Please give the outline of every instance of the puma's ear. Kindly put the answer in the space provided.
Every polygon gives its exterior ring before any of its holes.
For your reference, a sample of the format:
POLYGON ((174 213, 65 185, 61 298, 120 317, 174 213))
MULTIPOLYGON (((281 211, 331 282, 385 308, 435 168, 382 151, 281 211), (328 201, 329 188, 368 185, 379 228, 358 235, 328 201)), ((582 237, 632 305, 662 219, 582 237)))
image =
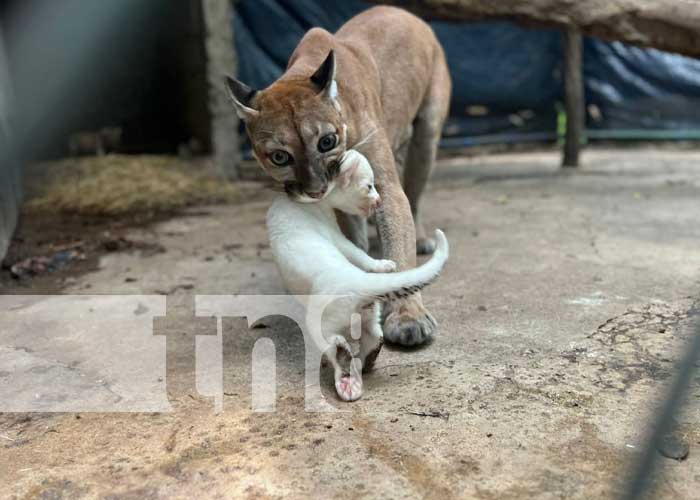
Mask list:
POLYGON ((316 72, 311 77, 311 81, 329 98, 334 101, 336 100, 338 93, 336 78, 336 63, 334 51, 332 49, 325 60, 316 72))
POLYGON ((255 110, 251 106, 252 101, 257 92, 241 82, 231 77, 225 77, 225 82, 228 93, 234 105, 236 112, 240 119, 246 121, 259 115, 259 111, 255 110))

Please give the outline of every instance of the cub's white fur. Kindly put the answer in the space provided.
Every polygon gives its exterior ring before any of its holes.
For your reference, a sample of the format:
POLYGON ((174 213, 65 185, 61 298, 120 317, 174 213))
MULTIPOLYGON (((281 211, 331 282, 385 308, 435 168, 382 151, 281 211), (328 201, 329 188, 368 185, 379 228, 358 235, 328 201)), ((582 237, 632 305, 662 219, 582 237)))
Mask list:
POLYGON ((374 176, 368 160, 356 150, 349 150, 343 158, 338 176, 323 199, 314 203, 299 203, 282 196, 274 202, 267 215, 267 220, 271 249, 287 289, 295 295, 345 295, 326 307, 323 319, 321 338, 325 339, 324 352, 334 369, 336 390, 340 398, 346 401, 357 400, 362 394, 361 368, 364 372, 371 367, 382 345, 382 333, 380 325, 380 299, 384 299, 407 296, 430 283, 438 276, 448 257, 448 246, 446 238, 440 230, 436 230, 437 250, 428 262, 417 268, 395 273, 395 263, 387 260, 375 260, 345 237, 338 226, 334 209, 366 217, 381 203, 374 185, 374 176), (347 340, 349 319, 354 311, 362 314, 362 329, 359 360, 354 359, 347 340))

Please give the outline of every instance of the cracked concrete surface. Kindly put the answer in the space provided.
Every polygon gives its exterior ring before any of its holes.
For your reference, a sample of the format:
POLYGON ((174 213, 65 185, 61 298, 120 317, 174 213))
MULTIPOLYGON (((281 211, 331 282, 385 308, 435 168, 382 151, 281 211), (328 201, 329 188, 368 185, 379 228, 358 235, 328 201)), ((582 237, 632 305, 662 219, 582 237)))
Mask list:
MULTIPOLYGON (((325 394, 342 413, 312 413, 303 411, 303 343, 297 327, 281 317, 268 318, 260 328, 248 329, 242 320, 223 321, 223 412, 214 414, 212 400, 197 394, 185 337, 167 352, 174 391, 172 412, 1 414, 0 424, 0 496, 12 498, 372 498, 616 498, 640 450, 654 410, 691 335, 688 311, 697 301, 700 288, 700 152, 588 151, 583 168, 574 173, 559 171, 557 153, 494 156, 442 161, 424 201, 426 225, 445 229, 451 244, 451 258, 440 280, 423 297, 440 322, 440 336, 426 348, 408 351, 387 347, 378 358, 376 370, 366 378, 366 397, 347 406, 333 401, 329 373, 322 375, 325 394), (250 411, 250 352, 256 340, 264 336, 276 342, 278 380, 276 410, 269 414, 250 411)), ((98 272, 82 276, 64 293, 131 294, 172 293, 167 316, 187 318, 194 294, 277 294, 283 291, 267 247, 263 222, 268 199, 233 207, 213 207, 134 232, 137 237, 161 243, 167 252, 146 257, 115 253, 104 258, 98 272)), ((21 395, 13 376, 35 386, 49 380, 68 383, 83 368, 98 387, 77 379, 74 386, 100 400, 128 390, 109 369, 108 353, 91 360, 78 342, 90 342, 85 332, 35 337, 5 328, 0 333, 0 383, 21 395), (12 363, 27 369, 25 378, 5 368, 12 363)), ((695 376, 677 424, 691 451, 686 461, 662 460, 654 498, 696 498, 700 489, 700 375, 695 376)))

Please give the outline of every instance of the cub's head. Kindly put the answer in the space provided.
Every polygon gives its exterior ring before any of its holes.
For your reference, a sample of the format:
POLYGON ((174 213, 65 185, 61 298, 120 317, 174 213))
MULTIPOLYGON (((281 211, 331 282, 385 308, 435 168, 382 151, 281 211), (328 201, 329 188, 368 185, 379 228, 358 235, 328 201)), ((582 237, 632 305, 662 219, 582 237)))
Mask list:
POLYGON ((328 203, 335 208, 350 214, 368 218, 382 202, 374 184, 374 175, 370 164, 366 157, 355 150, 351 149, 347 151, 341 160, 339 173, 332 183, 330 192, 324 203, 328 203))
POLYGON ((238 115, 245 123, 255 156, 266 173, 285 186, 286 192, 299 201, 314 201, 324 197, 332 180, 338 172, 340 161, 346 149, 346 127, 342 119, 335 76, 336 70, 335 56, 332 50, 314 74, 307 78, 277 81, 266 90, 257 92, 235 79, 227 78, 226 85, 238 115))

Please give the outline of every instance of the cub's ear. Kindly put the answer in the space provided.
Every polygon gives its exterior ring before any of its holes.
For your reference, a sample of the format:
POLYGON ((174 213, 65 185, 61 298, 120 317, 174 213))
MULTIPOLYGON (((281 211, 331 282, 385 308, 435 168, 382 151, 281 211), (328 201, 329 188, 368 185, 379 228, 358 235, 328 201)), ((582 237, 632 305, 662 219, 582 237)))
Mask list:
POLYGON ((323 93, 334 102, 337 98, 338 94, 336 79, 336 63, 334 51, 332 49, 325 60, 316 72, 311 76, 311 80, 319 89, 323 93))
POLYGON ((360 163, 356 158, 349 158, 344 161, 341 165, 339 173, 337 177, 337 182, 340 189, 345 189, 350 186, 354 176, 358 170, 360 163))
POLYGON ((251 106, 252 101, 257 92, 238 80, 227 76, 225 79, 226 88, 235 108, 236 112, 240 119, 246 121, 259 115, 259 111, 255 110, 251 106))

